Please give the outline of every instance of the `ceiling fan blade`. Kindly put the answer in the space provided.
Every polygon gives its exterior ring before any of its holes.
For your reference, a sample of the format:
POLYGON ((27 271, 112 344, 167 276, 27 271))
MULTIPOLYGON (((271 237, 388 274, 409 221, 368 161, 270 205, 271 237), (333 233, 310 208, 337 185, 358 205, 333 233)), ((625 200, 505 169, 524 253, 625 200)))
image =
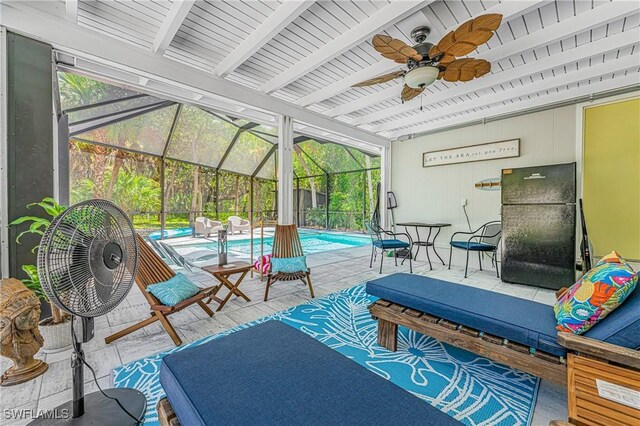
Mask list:
POLYGON ((442 74, 442 78, 447 81, 452 82, 462 81, 465 82, 482 76, 488 73, 491 69, 491 64, 487 61, 483 59, 463 58, 454 61, 448 64, 442 74))
POLYGON ((374 48, 384 57, 393 60, 398 63, 405 63, 410 59, 417 61, 422 60, 422 56, 414 49, 402 41, 383 34, 378 34, 373 37, 372 43, 374 48))
POLYGON ((452 62, 456 60, 455 56, 451 55, 452 54, 445 53, 443 57, 438 61, 438 65, 445 66, 452 62))
POLYGON ((478 46, 487 42, 493 35, 500 25, 502 20, 502 15, 498 14, 487 14, 468 21, 464 23, 454 31, 448 32, 429 52, 429 57, 433 58, 443 53, 458 57, 466 55, 475 50, 478 46))
POLYGON ((352 85, 352 87, 360 87, 373 85, 382 83, 390 81, 399 78, 403 77, 406 72, 407 71, 401 70, 375 77, 371 79, 360 82, 356 84, 352 85))
POLYGON ((412 99, 421 94, 424 90, 424 88, 412 88, 406 85, 404 85, 404 86, 401 93, 401 97, 402 101, 408 101, 412 99))

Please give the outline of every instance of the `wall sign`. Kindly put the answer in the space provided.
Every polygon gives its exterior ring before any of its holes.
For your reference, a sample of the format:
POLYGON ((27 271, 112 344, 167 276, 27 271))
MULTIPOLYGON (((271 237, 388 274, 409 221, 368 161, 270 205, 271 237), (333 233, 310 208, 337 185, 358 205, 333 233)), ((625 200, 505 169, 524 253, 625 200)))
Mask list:
POLYGON ((428 167, 468 162, 481 161, 505 158, 516 157, 520 155, 519 149, 520 139, 509 140, 489 143, 464 147, 428 152, 423 153, 423 167, 428 167))

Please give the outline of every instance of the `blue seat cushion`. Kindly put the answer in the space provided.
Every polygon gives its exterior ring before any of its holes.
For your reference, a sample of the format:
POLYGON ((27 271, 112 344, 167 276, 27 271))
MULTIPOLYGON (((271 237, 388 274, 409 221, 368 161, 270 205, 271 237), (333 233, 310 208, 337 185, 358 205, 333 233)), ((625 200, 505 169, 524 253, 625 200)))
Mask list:
POLYGON ((373 242, 373 245, 379 248, 386 249, 408 248, 409 244, 406 242, 401 240, 395 239, 387 239, 385 240, 377 240, 373 242))
POLYGON ((452 246, 461 249, 473 251, 494 251, 497 247, 494 245, 483 243, 474 242, 460 241, 451 241, 450 244, 452 246))
POLYGON ((585 333, 583 335, 587 337, 632 349, 640 350, 640 284, 631 293, 622 304, 618 307, 605 318, 596 324, 585 333))
POLYGON ((494 292, 417 275, 400 273, 367 282, 366 291, 370 294, 401 305, 519 343, 559 356, 565 356, 566 350, 556 342, 557 338, 556 322, 552 306, 494 292))
POLYGON ((163 358, 160 370, 160 381, 178 418, 183 425, 319 425, 342 424, 365 425, 371 424, 456 425, 460 423, 417 397, 296 329, 278 321, 268 321, 218 339, 171 354, 163 358))

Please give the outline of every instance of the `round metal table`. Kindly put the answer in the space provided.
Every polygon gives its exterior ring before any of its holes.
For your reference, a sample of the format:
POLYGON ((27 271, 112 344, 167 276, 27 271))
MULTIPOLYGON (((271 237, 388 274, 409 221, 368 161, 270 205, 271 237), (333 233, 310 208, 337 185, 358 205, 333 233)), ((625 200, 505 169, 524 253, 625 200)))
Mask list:
POLYGON ((416 241, 413 242, 417 247, 414 257, 415 260, 421 247, 425 247, 426 254, 429 264, 431 270, 433 270, 429 254, 429 246, 444 265, 446 264, 437 252, 435 245, 435 241, 440 233, 442 228, 451 226, 451 223, 434 223, 412 222, 404 222, 402 223, 398 223, 397 226, 404 226, 407 233, 408 233, 408 227, 414 227, 416 232, 416 241), (421 240, 419 230, 421 228, 428 228, 429 230, 426 240, 421 240), (432 239, 433 229, 438 229, 435 233, 432 239))

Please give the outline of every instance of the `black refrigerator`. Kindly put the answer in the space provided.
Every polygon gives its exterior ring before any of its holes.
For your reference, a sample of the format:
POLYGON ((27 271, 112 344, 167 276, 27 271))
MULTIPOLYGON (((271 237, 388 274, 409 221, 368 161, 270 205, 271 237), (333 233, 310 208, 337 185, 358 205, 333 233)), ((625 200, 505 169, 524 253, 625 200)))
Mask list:
POLYGON ((501 274, 503 281, 553 289, 571 286, 575 280, 576 214, 576 163, 509 169, 502 169, 502 221, 503 225, 501 274))

